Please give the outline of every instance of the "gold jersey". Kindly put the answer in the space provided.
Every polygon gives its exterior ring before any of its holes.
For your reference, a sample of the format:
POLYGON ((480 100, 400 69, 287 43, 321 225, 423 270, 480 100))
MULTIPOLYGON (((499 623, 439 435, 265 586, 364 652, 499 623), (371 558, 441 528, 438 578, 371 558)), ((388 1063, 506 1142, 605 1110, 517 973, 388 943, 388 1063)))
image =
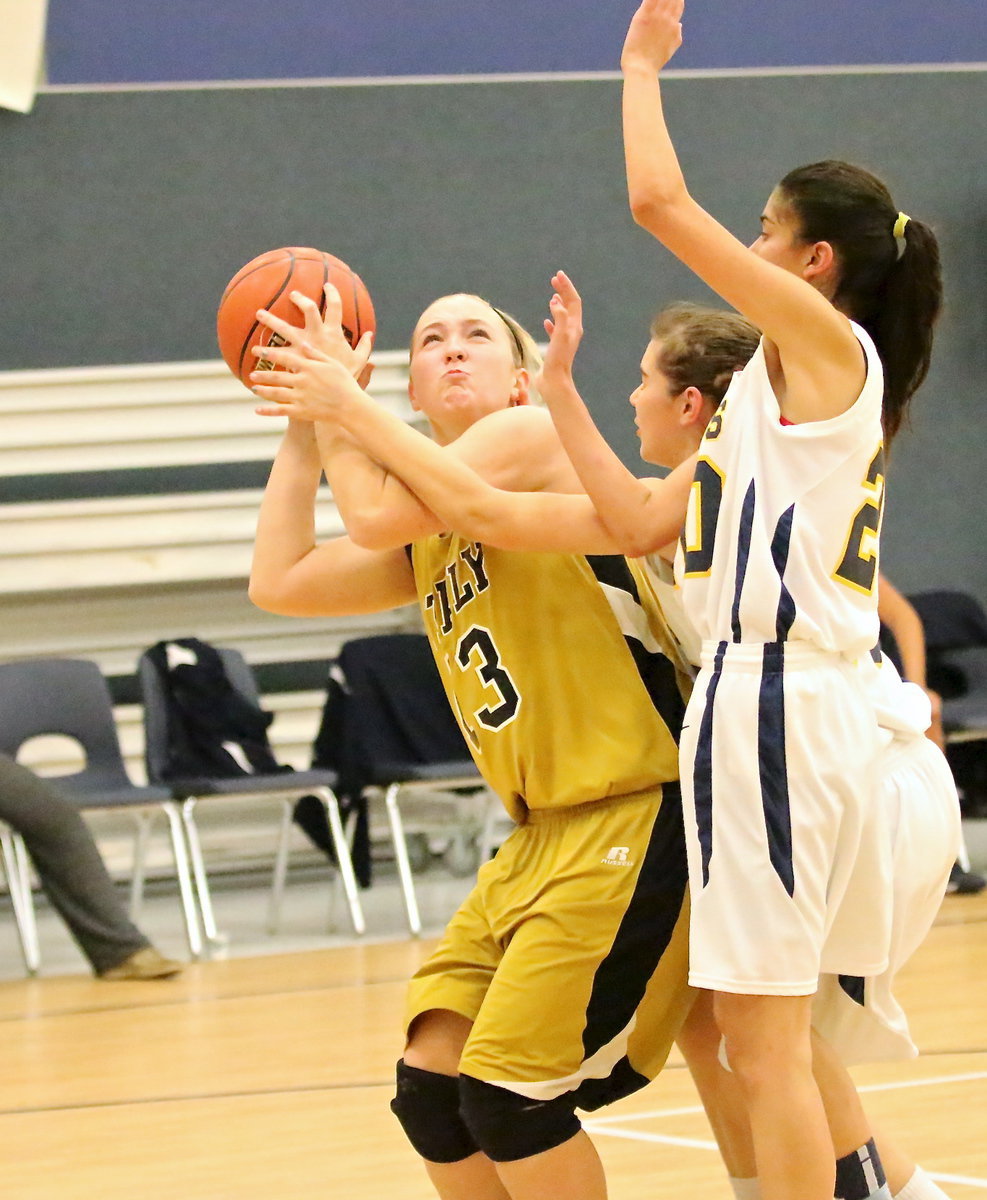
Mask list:
POLYGON ((515 819, 524 822, 526 811, 568 807, 649 788, 678 778, 677 738, 682 717, 685 679, 672 664, 673 644, 652 593, 637 564, 616 556, 589 557, 499 550, 452 534, 438 534, 413 544, 410 553, 427 633, 450 703, 481 773, 515 819))

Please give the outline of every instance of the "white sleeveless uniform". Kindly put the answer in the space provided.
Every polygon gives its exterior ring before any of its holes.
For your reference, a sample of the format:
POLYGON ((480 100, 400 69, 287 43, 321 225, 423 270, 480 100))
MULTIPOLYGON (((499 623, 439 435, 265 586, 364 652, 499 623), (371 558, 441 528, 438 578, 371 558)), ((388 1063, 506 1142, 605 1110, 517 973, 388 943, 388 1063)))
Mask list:
POLYGON ((871 978, 823 975, 813 1005, 813 1025, 848 1063, 916 1056, 905 1016, 893 994, 893 978, 925 938, 941 906, 951 868, 960 847, 960 809, 955 784, 944 755, 924 734, 932 718, 929 700, 922 688, 902 681, 893 663, 879 652, 859 662, 879 724, 883 748, 879 759, 880 798, 892 843, 893 898, 888 970, 871 978))
MULTIPOLYGON (((923 689, 902 680, 892 662, 876 650, 858 661, 877 720, 882 748, 879 759, 880 795, 892 841, 893 900, 888 969, 874 977, 822 974, 813 1004, 812 1024, 847 1064, 916 1056, 905 1015, 893 994, 893 978, 925 938, 939 910, 960 841, 960 811, 954 780, 942 753, 925 735, 931 719, 931 705, 923 689)), ((686 662, 698 668, 701 652, 700 643, 683 606, 681 588, 676 585, 669 565, 657 553, 646 558, 647 577, 686 662)))
POLYGON ((881 418, 883 371, 873 343, 863 328, 853 326, 868 363, 863 391, 847 412, 829 420, 785 426, 769 380, 762 344, 733 382, 704 436, 676 572, 687 610, 702 639, 701 667, 683 727, 681 758, 693 907, 690 980, 695 986, 745 994, 812 994, 822 973, 874 977, 888 968, 891 939, 892 845, 884 806, 876 802, 881 741, 867 685, 854 661, 877 643, 876 587, 884 476, 881 418))

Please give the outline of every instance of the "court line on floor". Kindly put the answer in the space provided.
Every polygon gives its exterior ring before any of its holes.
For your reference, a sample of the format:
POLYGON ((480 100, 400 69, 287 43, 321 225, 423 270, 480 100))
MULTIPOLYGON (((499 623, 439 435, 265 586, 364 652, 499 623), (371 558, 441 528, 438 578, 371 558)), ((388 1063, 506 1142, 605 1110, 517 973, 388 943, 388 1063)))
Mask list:
MULTIPOLYGON (((674 1116, 703 1114, 704 1110, 701 1104, 674 1108, 615 1116, 607 1116, 585 1120, 583 1124, 587 1132, 622 1139, 674 1146, 716 1151, 718 1148, 714 1140, 692 1138, 620 1128, 623 1123, 674 1116)), ((950 1083, 975 1081, 987 1079, 987 1071, 981 1071, 861 1086, 858 1091, 874 1092, 950 1083)), ((987 1179, 939 1172, 927 1172, 934 1181, 987 1189, 987 1179)))
MULTIPOLYGON (((966 1082, 987 1079, 987 1071, 980 1071, 907 1080, 858 1086, 860 1092, 875 1092, 959 1082, 966 1082)), ((683 1115, 701 1114, 705 1111, 701 1105, 692 1105, 674 1108, 588 1118, 586 1123, 598 1127, 621 1124, 627 1122, 683 1115)))
MULTIPOLYGON (((322 992, 351 991, 358 989, 381 987, 406 986, 409 976, 401 976, 353 982, 328 983, 320 982, 293 987, 273 986, 268 990, 201 993, 187 992, 146 1001, 119 1002, 112 998, 106 1003, 76 1003, 70 1006, 34 1009, 20 1012, 0 1012, 0 1025, 24 1022, 113 1013, 131 1013, 235 1001, 288 998, 322 992)), ((172 986, 171 981, 163 980, 159 985, 165 988, 172 986)), ((183 982, 180 978, 174 981, 174 987, 181 987, 183 982)), ((114 984, 99 986, 128 986, 114 984)))

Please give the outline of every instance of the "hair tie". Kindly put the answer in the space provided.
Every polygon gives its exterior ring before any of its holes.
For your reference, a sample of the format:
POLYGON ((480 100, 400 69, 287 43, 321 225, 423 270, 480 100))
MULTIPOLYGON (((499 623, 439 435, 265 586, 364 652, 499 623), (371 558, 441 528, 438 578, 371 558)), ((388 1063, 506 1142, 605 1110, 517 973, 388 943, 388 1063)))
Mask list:
POLYGON ((526 358, 524 345, 516 327, 508 318, 504 312, 492 304, 487 302, 492 311, 499 317, 508 330, 517 353, 519 357, 519 366, 524 367, 526 358))
POLYGON ((906 248, 905 230, 910 218, 907 214, 899 212, 893 227, 893 234, 896 244, 898 261, 902 258, 906 248))

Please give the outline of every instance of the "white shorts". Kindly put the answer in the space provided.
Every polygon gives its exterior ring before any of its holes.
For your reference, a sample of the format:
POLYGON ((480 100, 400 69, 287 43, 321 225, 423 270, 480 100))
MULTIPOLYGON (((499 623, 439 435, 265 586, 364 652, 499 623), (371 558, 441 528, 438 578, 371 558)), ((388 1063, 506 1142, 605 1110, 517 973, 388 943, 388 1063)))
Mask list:
POLYGON ((687 711, 681 742, 681 770, 691 890, 690 983, 701 988, 745 994, 807 995, 815 992, 821 973, 873 976, 887 969, 891 934, 891 844, 884 807, 875 802, 880 735, 861 675, 845 659, 800 642, 770 646, 724 643, 704 647, 703 662, 687 711))
POLYGON ((924 939, 938 912, 960 844, 960 811, 955 785, 944 756, 932 742, 921 736, 895 740, 881 757, 881 799, 886 806, 893 843, 894 901, 889 969, 872 978, 823 975, 813 1006, 813 1026, 833 1047, 846 1063, 913 1057, 917 1051, 911 1039, 905 1017, 892 992, 893 977, 924 939))

